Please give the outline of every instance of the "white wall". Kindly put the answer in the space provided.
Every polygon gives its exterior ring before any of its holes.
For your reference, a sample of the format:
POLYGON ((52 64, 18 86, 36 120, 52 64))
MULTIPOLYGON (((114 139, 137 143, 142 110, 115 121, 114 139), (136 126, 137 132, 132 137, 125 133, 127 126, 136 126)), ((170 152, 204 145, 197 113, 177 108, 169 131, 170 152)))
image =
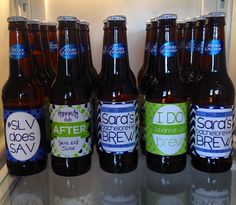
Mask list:
POLYGON ((119 14, 125 15, 127 17, 128 37, 130 64, 134 72, 137 73, 142 64, 143 59, 143 55, 145 35, 144 28, 145 30, 145 22, 152 17, 164 13, 172 12, 178 14, 179 18, 185 18, 200 15, 201 5, 201 0, 167 0, 126 0, 57 0, 45 0, 46 18, 47 21, 56 21, 58 15, 72 15, 76 16, 80 19, 84 19, 91 22, 90 31, 93 59, 95 67, 100 71, 101 60, 101 56, 103 33, 102 26, 103 28, 103 19, 110 15, 119 14))

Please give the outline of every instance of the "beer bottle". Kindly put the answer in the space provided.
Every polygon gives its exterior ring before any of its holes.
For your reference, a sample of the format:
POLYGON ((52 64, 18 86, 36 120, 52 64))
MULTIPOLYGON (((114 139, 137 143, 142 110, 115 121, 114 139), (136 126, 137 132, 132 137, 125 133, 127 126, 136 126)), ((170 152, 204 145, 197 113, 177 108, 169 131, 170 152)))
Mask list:
POLYGON ((46 22, 41 22, 40 25, 41 37, 42 39, 43 53, 45 57, 45 63, 47 75, 49 76, 51 82, 53 82, 54 78, 55 78, 55 74, 53 69, 52 68, 52 62, 50 54, 49 42, 48 29, 48 25, 47 27, 48 23, 46 22))
POLYGON ((57 24, 56 23, 52 23, 48 22, 48 31, 49 41, 49 45, 51 60, 52 68, 54 71, 55 74, 57 71, 57 62, 58 48, 57 31, 57 26, 56 28, 57 24))
POLYGON ((81 64, 78 63, 77 30, 78 28, 76 23, 77 19, 76 17, 68 16, 58 16, 59 26, 59 49, 57 74, 51 90, 51 94, 49 98, 50 106, 49 113, 50 111, 52 147, 51 157, 52 169, 56 174, 66 176, 73 176, 85 173, 91 168, 91 147, 90 124, 90 114, 91 110, 90 99, 90 95, 87 91, 84 84, 80 81, 79 72, 81 64))
POLYGON ((107 18, 107 28, 109 36, 109 42, 107 42, 106 61, 105 65, 107 66, 105 75, 102 83, 99 82, 97 95, 99 100, 98 113, 98 133, 99 143, 98 141, 100 167, 107 172, 116 173, 122 173, 131 171, 136 169, 138 161, 137 138, 137 89, 132 77, 128 59, 128 50, 126 32, 126 17, 122 16, 111 16, 107 18))
POLYGON ((151 23, 152 22, 148 21, 146 23, 146 35, 145 44, 144 55, 144 59, 143 64, 138 73, 138 79, 137 77, 138 83, 141 82, 142 79, 145 74, 146 69, 148 62, 148 58, 150 47, 150 41, 151 27, 151 23))
POLYGON ((107 23, 107 19, 104 19, 103 24, 104 22, 103 31, 104 29, 103 42, 102 54, 102 58, 101 69, 99 75, 99 81, 100 85, 101 83, 104 79, 106 72, 105 68, 108 67, 104 64, 108 61, 105 58, 109 55, 106 55, 107 47, 107 42, 109 42, 108 39, 109 35, 108 34, 107 23))
POLYGON ((154 171, 164 173, 171 173, 178 172, 184 169, 186 164, 187 134, 187 117, 188 109, 185 89, 178 76, 177 49, 175 36, 177 15, 173 14, 164 14, 159 17, 158 23, 159 31, 158 43, 159 47, 159 57, 157 69, 157 81, 159 82, 148 87, 148 91, 146 95, 145 110, 145 115, 146 125, 145 129, 146 139, 146 159, 148 168, 154 171))
POLYGON ((199 68, 201 67, 203 52, 204 52, 205 36, 205 28, 206 18, 203 14, 203 16, 201 16, 196 19, 195 28, 195 35, 196 47, 193 54, 193 83, 197 82, 200 80, 201 76, 201 72, 199 68))
POLYGON ((45 127, 44 106, 44 94, 42 89, 36 80, 33 75, 33 70, 31 62, 31 57, 29 44, 27 34, 28 27, 27 26, 27 19, 23 17, 15 16, 8 18, 10 35, 10 70, 8 79, 5 84, 2 91, 2 95, 4 115, 5 132, 6 152, 6 162, 10 173, 16 175, 29 175, 37 173, 45 169, 47 164, 45 127))
POLYGON ((202 73, 202 77, 200 81, 196 83, 193 96, 190 115, 191 121, 191 147, 192 165, 197 169, 208 172, 223 172, 229 170, 232 165, 232 140, 233 126, 234 104, 234 100, 235 94, 234 87, 227 73, 225 54, 225 46, 224 42, 225 38, 224 28, 225 22, 225 14, 222 12, 212 12, 207 15, 206 28, 206 42, 202 62, 202 66, 200 69, 202 73))
POLYGON ((186 20, 185 29, 185 47, 183 51, 183 54, 180 67, 180 77, 182 81, 182 82, 186 84, 186 87, 187 95, 189 99, 187 100, 191 100, 192 87, 193 77, 193 54, 196 46, 195 37, 195 18, 191 18, 193 19, 188 19, 186 20))
POLYGON ((46 68, 45 55, 44 57, 43 50, 42 39, 40 29, 40 25, 38 20, 30 20, 27 22, 29 29, 29 41, 31 49, 33 64, 34 69, 33 72, 35 76, 35 77, 42 86, 44 90, 45 94, 45 96, 48 96, 48 93, 50 88, 52 84, 52 80, 53 80, 47 71, 46 68))
POLYGON ((151 19, 150 32, 150 47, 148 55, 148 59, 146 71, 143 77, 139 83, 140 94, 140 98, 139 103, 140 103, 139 110, 139 135, 141 151, 144 155, 146 151, 145 148, 145 137, 146 139, 145 132, 145 111, 144 102, 146 98, 146 94, 149 86, 151 83, 155 82, 156 73, 155 70, 157 64, 158 54, 157 33, 157 29, 158 17, 155 17, 151 19))
POLYGON ((178 20, 177 23, 177 30, 176 34, 177 36, 177 40, 178 56, 178 63, 179 69, 181 64, 182 66, 182 62, 184 50, 185 44, 185 22, 186 24, 185 20, 178 20))

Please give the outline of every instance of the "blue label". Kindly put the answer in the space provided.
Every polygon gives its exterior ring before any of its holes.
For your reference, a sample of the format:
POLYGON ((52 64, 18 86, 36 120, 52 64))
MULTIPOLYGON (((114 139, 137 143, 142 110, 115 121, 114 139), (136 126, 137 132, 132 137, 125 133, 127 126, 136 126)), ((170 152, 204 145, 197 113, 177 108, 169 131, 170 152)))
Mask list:
POLYGON ((78 57, 78 51, 77 47, 73 44, 66 44, 65 46, 60 49, 60 56, 66 59, 73 59, 78 57))
POLYGON ((204 52, 204 47, 205 43, 206 42, 202 41, 196 46, 196 50, 201 54, 205 53, 204 52))
POLYGON ((232 153, 232 142, 234 111, 234 106, 228 106, 224 107, 216 106, 204 106, 192 105, 190 112, 190 125, 191 147, 191 153, 194 155, 198 155, 203 158, 210 158, 214 159, 221 158, 228 158, 232 153))
POLYGON ((215 39, 217 40, 212 40, 208 42, 207 43, 205 47, 205 52, 209 55, 216 55, 220 54, 223 48, 223 42, 221 40, 215 39))
POLYGON ((171 42, 167 42, 162 45, 159 50, 160 54, 165 57, 171 57, 176 55, 177 51, 177 47, 175 42, 173 41, 171 42))
POLYGON ((22 59, 23 58, 27 56, 26 53, 26 49, 24 45, 22 44, 17 44, 10 47, 10 58, 16 60, 22 59))
POLYGON ((58 46, 57 42, 53 41, 51 41, 50 40, 49 45, 50 52, 57 52, 58 48, 58 46))
POLYGON ((158 52, 158 45, 159 44, 155 43, 151 45, 151 47, 150 51, 151 55, 156 56, 157 56, 158 52))
POLYGON ((5 133, 6 145, 6 157, 8 161, 17 162, 34 161, 39 160, 46 156, 46 146, 45 139, 46 141, 45 132, 45 120, 44 122, 45 114, 44 107, 41 108, 28 110, 4 110, 5 133))
POLYGON ((192 53, 195 49, 196 44, 194 40, 191 40, 187 42, 185 46, 185 49, 192 53))
POLYGON ((137 109, 137 105, 136 101, 124 102, 108 102, 100 101, 98 109, 98 124, 99 134, 98 132, 99 138, 99 149, 107 153, 118 153, 122 154, 134 151, 137 147, 137 133, 138 121, 137 123, 138 116, 137 109))
POLYGON ((120 58, 124 57, 126 52, 125 49, 124 45, 120 43, 116 43, 112 45, 107 49, 108 54, 113 58, 120 58))

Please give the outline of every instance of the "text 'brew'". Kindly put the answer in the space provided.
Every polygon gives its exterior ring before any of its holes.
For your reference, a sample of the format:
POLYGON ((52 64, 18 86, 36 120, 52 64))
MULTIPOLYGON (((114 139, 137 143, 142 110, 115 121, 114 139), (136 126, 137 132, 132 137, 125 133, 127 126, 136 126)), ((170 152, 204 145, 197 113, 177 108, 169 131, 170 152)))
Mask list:
POLYGON ((51 145, 52 147, 52 157, 51 159, 53 171, 57 174, 67 176, 72 176, 82 174, 88 171, 91 166, 91 138, 90 129, 91 107, 89 99, 90 95, 84 85, 80 80, 79 72, 81 69, 79 61, 80 56, 78 52, 77 41, 78 36, 77 31, 76 17, 66 16, 58 16, 59 26, 59 44, 58 67, 57 75, 52 87, 51 94, 49 98, 50 106, 51 133, 52 141, 51 145))
POLYGON ((33 70, 31 62, 31 57, 29 44, 27 36, 27 32, 28 28, 26 23, 27 19, 23 17, 8 17, 10 36, 10 68, 9 77, 2 90, 2 95, 4 114, 5 131, 6 153, 6 159, 9 172, 15 175, 28 175, 37 173, 45 169, 47 160, 46 149, 44 105, 44 96, 43 91, 33 75, 33 70))
POLYGON ((206 28, 206 42, 204 48, 204 52, 201 70, 202 74, 201 80, 196 84, 192 101, 190 117, 191 117, 191 147, 192 165, 199 170, 210 172, 223 172, 229 170, 232 165, 232 138, 233 126, 234 104, 234 99, 235 93, 233 85, 227 73, 225 57, 224 31, 225 19, 225 14, 221 12, 212 12, 207 15, 206 28))
POLYGON ((158 26, 159 30, 158 39, 158 52, 159 57, 157 69, 157 84, 150 85, 147 92, 145 104, 146 138, 146 150, 147 164, 148 168, 154 171, 165 173, 172 173, 180 171, 185 168, 186 160, 187 138, 187 118, 188 110, 187 101, 184 88, 178 77, 177 48, 175 36, 177 15, 173 14, 164 14, 158 17, 158 26))
POLYGON ((137 166, 138 161, 137 138, 137 91, 132 72, 129 66, 128 55, 128 50, 126 32, 126 18, 123 16, 111 16, 107 18, 107 28, 109 36, 108 35, 109 42, 107 42, 107 48, 105 60, 108 61, 103 65, 107 66, 103 82, 99 82, 98 91, 99 106, 98 109, 98 118, 99 154, 100 166, 103 170, 114 173, 122 173, 134 170, 137 166))

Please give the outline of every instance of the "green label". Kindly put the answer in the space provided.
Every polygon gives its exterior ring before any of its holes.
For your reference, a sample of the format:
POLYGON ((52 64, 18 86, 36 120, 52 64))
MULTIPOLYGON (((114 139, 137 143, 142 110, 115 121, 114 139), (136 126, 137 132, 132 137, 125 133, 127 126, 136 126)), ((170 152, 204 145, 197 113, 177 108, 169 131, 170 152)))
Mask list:
POLYGON ((50 113, 51 127, 51 133, 52 143, 51 141, 52 149, 52 155, 60 157, 64 157, 68 158, 77 157, 83 156, 89 154, 91 151, 91 143, 90 130, 91 107, 90 102, 85 104, 68 106, 69 105, 54 105, 50 104, 50 108, 49 109, 50 113))
POLYGON ((153 103, 151 102, 145 101, 145 108, 146 112, 145 116, 146 124, 145 130, 146 136, 146 150, 151 153, 164 156, 170 156, 179 155, 187 152, 187 120, 188 106, 187 102, 182 103, 170 104, 153 103))

